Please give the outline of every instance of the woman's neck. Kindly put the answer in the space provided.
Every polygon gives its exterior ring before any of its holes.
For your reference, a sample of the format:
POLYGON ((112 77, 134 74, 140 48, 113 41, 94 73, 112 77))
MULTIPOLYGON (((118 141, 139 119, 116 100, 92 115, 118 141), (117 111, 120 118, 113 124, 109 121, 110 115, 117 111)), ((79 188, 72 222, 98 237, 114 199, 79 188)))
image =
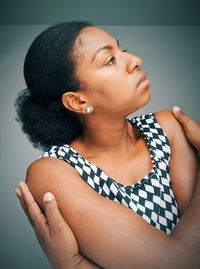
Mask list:
POLYGON ((97 152, 117 153, 117 152, 126 154, 130 149, 130 146, 135 142, 136 142, 139 136, 136 130, 135 131, 130 123, 128 123, 126 118, 120 119, 116 119, 110 118, 98 120, 94 120, 91 118, 84 122, 84 130, 83 135, 80 140, 81 144, 84 145, 91 150, 93 149, 97 152))

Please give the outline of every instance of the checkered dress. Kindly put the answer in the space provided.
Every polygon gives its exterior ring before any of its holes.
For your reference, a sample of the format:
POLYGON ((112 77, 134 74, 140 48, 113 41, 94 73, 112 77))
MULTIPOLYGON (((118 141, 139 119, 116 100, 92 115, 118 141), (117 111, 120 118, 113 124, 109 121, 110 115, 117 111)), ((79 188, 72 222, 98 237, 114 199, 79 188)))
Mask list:
POLYGON ((164 132, 156 120, 153 112, 149 114, 140 116, 128 120, 137 129, 148 145, 151 157, 152 165, 152 170, 143 178, 135 184, 127 186, 120 183, 111 178, 103 171, 98 167, 82 157, 78 153, 75 149, 66 144, 61 146, 52 146, 50 149, 43 153, 42 157, 54 157, 62 159, 75 168, 85 182, 99 194, 106 198, 120 203, 126 206, 136 212, 150 224, 155 227, 168 234, 169 235, 179 220, 179 216, 177 203, 170 185, 169 165, 170 155, 170 147, 169 142, 164 132))

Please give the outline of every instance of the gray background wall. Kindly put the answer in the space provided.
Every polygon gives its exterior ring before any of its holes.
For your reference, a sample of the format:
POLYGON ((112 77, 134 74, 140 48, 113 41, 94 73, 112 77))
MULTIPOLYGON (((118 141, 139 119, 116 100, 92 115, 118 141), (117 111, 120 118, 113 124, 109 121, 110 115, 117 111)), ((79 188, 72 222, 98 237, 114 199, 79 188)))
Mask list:
MULTIPOLYGON (((5 25, 7 21, 2 21, 0 28, 0 35, 1 39, 0 46, 0 127, 1 158, 0 166, 0 268, 11 268, 47 269, 51 267, 39 246, 32 230, 14 194, 14 190, 20 180, 24 179, 28 164, 40 156, 41 152, 33 148, 15 121, 15 116, 14 101, 18 92, 25 87, 22 70, 24 58, 30 43, 47 25, 37 25, 37 19, 34 25, 26 25, 25 21, 20 22, 23 25, 5 25)), ((200 46, 200 27, 197 22, 187 26, 186 24, 170 26, 157 24, 153 26, 141 22, 134 26, 128 25, 118 26, 114 23, 110 22, 109 26, 105 25, 102 27, 118 38, 122 46, 130 51, 142 57, 144 63, 143 65, 151 80, 152 98, 151 102, 144 108, 137 112, 138 114, 165 109, 170 109, 174 105, 179 105, 198 121, 200 121, 200 112, 199 108, 200 92, 199 88, 200 80, 199 72, 200 54, 199 50, 200 46)), ((108 11, 113 16, 113 8, 108 11)), ((89 15, 86 19, 94 21, 89 15)), ((50 24, 55 23, 50 21, 43 24, 50 24)), ((64 20, 63 18, 58 21, 57 17, 55 22, 64 20)))

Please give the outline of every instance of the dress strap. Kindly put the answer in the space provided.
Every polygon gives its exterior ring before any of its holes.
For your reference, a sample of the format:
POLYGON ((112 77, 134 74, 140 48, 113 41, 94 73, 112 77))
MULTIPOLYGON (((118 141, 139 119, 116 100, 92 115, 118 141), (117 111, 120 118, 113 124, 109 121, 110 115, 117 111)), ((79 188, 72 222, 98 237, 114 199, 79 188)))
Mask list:
POLYGON ((130 119, 130 121, 138 130, 141 135, 146 141, 150 151, 151 151, 154 161, 156 162, 163 161, 168 167, 169 163, 171 154, 171 150, 169 141, 166 134, 157 121, 157 120, 154 113, 148 113, 150 114, 143 115, 130 119))

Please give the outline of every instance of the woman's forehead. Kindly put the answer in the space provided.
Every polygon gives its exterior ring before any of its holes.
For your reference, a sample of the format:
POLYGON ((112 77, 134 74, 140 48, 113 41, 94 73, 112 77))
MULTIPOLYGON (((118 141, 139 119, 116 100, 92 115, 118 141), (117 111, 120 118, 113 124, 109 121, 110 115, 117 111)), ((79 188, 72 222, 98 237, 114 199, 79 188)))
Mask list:
POLYGON ((116 44, 116 40, 115 39, 111 34, 100 28, 96 27, 87 27, 83 29, 80 34, 79 37, 81 39, 81 43, 86 50, 96 50, 100 48, 102 46, 108 45, 112 45, 116 44))

